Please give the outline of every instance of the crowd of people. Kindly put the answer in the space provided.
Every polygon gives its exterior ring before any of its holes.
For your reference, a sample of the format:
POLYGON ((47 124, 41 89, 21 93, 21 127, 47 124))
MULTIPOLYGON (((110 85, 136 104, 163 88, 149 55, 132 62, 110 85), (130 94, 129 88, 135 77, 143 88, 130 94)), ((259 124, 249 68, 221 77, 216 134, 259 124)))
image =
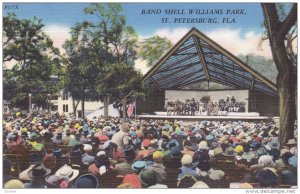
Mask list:
POLYGON ((121 122, 120 118, 95 118, 91 120, 87 120, 57 115, 37 114, 28 115, 19 113, 13 114, 4 114, 3 119, 3 181, 5 189, 26 188, 248 188, 276 188, 281 187, 290 188, 297 185, 297 130, 295 126, 295 139, 289 139, 286 145, 280 145, 278 137, 279 129, 273 122, 215 121, 203 121, 188 123, 182 121, 154 120, 144 120, 138 119, 121 122))
POLYGON ((227 115, 227 112, 245 112, 246 110, 245 105, 247 104, 244 102, 238 102, 233 95, 232 97, 228 96, 227 96, 226 101, 225 99, 221 99, 217 102, 212 102, 209 97, 206 103, 206 101, 202 99, 201 100, 196 102, 195 98, 190 99, 186 99, 185 102, 182 102, 177 99, 175 102, 169 101, 166 106, 167 114, 168 115, 182 115, 195 116, 193 115, 197 114, 201 115, 203 111, 204 113, 205 111, 208 116, 223 116, 227 115))

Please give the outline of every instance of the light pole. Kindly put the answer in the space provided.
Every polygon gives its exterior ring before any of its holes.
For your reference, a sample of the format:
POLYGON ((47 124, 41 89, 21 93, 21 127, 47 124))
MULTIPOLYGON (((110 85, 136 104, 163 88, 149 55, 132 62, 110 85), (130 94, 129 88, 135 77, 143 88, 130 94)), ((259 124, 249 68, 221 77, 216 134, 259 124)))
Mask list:
POLYGON ((47 103, 48 107, 47 105, 48 110, 48 114, 50 112, 51 100, 51 95, 49 94, 47 94, 47 103))
POLYGON ((30 93, 28 94, 29 100, 29 114, 32 114, 32 105, 31 100, 32 94, 30 93))

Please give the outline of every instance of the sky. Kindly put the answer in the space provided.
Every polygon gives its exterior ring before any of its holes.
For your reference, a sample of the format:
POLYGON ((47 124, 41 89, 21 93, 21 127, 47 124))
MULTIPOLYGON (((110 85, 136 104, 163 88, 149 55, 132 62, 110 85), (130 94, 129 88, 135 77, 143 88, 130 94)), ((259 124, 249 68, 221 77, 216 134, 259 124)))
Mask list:
MULTIPOLYGON (((138 34, 141 40, 156 35, 166 37, 171 40, 174 44, 188 32, 193 27, 197 28, 229 51, 236 55, 241 54, 246 55, 250 53, 271 58, 271 52, 268 41, 265 41, 259 49, 258 44, 261 34, 265 31, 262 25, 263 19, 263 15, 261 7, 259 3, 122 3, 123 13, 126 17, 127 24, 133 27, 138 34), (199 20, 199 18, 205 18, 204 22, 191 23, 185 22, 188 20, 199 20), (189 14, 190 9, 201 11, 199 14, 189 14), (169 18, 167 23, 162 23, 162 18, 169 18), (218 21, 218 23, 209 23, 208 18, 214 21, 218 21), (224 18, 228 18, 225 23, 223 23, 224 18), (234 19, 236 23, 229 23, 234 19)), ((86 20, 91 21, 95 21, 95 17, 89 15, 85 15, 83 10, 90 3, 3 3, 3 15, 7 15, 9 12, 13 12, 20 18, 24 18, 31 19, 35 16, 42 19, 45 25, 44 30, 54 40, 54 46, 58 47, 63 52, 62 46, 65 40, 70 37, 69 32, 71 27, 76 23, 86 20)), ((145 61, 138 59, 135 66, 145 74, 148 69, 145 61)))

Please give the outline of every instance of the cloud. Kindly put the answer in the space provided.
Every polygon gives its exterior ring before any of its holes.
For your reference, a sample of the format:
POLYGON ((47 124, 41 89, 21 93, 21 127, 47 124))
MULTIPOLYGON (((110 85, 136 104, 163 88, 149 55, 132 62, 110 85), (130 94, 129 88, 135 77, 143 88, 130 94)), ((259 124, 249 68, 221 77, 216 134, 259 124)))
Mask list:
POLYGON ((266 57, 267 58, 272 58, 271 48, 270 48, 268 40, 265 40, 260 47, 258 47, 261 35, 262 34, 256 33, 253 31, 246 32, 243 37, 240 29, 218 28, 220 29, 215 29, 207 32, 206 35, 233 54, 236 55, 242 54, 243 55, 253 54, 266 57))
POLYGON ((70 27, 66 26, 62 24, 55 24, 51 23, 53 24, 46 25, 44 29, 44 32, 48 35, 49 35, 53 42, 54 47, 60 48, 59 49, 61 53, 63 53, 65 52, 62 46, 67 38, 68 40, 71 36, 69 32, 70 32, 70 27))
POLYGON ((141 71, 143 73, 141 74, 146 74, 147 72, 147 71, 151 68, 147 67, 147 62, 141 59, 137 59, 136 61, 135 59, 135 67, 136 69, 141 71))
POLYGON ((174 44, 178 42, 189 30, 188 28, 178 28, 172 29, 165 28, 155 31, 154 36, 156 35, 159 36, 167 38, 174 44))
MULTIPOLYGON (((205 32, 204 33, 213 40, 226 49, 235 55, 239 55, 240 54, 244 55, 253 54, 263 56, 267 58, 272 58, 272 55, 268 40, 264 41, 260 48, 258 46, 261 34, 252 31, 246 32, 243 36, 240 29, 217 28, 212 30, 205 32)), ((186 28, 176 28, 172 29, 168 28, 164 28, 158 30, 154 32, 152 36, 156 35, 168 38, 174 44, 178 42, 190 29, 186 28)), ((140 37, 143 38, 149 38, 147 37, 140 37)))
MULTIPOLYGON (((247 55, 252 54, 266 57, 267 58, 272 58, 271 48, 270 48, 268 40, 265 40, 260 47, 258 47, 261 34, 252 31, 246 32, 243 36, 241 30, 241 29, 217 28, 203 33, 227 50, 237 56, 238 54, 247 55)), ((152 36, 146 37, 139 37, 142 39, 151 37, 156 35, 168 38, 174 44, 178 42, 190 29, 186 28, 176 28, 174 29, 164 28, 158 30, 154 32, 152 36)), ((141 72, 147 72, 150 68, 146 69, 145 61, 138 60, 136 66, 137 67, 143 71, 141 72)))

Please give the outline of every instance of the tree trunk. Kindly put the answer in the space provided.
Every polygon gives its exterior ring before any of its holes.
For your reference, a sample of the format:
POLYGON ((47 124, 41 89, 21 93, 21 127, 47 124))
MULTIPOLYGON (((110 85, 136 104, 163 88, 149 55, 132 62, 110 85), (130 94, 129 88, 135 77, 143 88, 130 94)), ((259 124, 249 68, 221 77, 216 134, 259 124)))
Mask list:
POLYGON ((277 82, 278 88, 280 101, 280 105, 279 109, 280 113, 280 128, 279 137, 281 145, 284 145, 289 139, 293 138, 294 134, 294 125, 296 118, 296 105, 295 100, 296 98, 295 93, 297 78, 294 71, 292 70, 295 69, 290 67, 289 69, 290 69, 288 74, 282 75, 282 73, 279 73, 278 78, 278 84, 277 82))
POLYGON ((77 108, 80 101, 78 100, 76 104, 76 100, 75 100, 72 98, 73 111, 73 115, 77 118, 77 114, 76 111, 77 113, 77 108))
POLYGON ((122 109, 123 115, 122 114, 123 117, 123 122, 127 121, 126 120, 126 113, 127 115, 126 106, 126 99, 125 97, 122 101, 122 105, 124 105, 122 107, 123 111, 122 109))
POLYGON ((273 57, 275 63, 278 71, 277 82, 277 86, 279 94, 279 102, 280 120, 279 139, 281 145, 285 145, 288 139, 293 138, 294 129, 294 125, 296 117, 295 88, 296 90, 297 74, 295 67, 294 69, 293 63, 288 57, 287 50, 284 41, 285 37, 289 31, 292 26, 297 20, 297 5, 295 4, 286 18, 283 22, 279 21, 279 16, 278 18, 276 7, 274 3, 262 3, 262 8, 264 13, 265 21, 265 27, 266 27, 270 43, 273 57))
POLYGON ((104 116, 106 119, 109 115, 108 107, 109 105, 109 97, 104 97, 104 116))
POLYGON ((296 117, 295 90, 297 79, 296 73, 291 60, 289 60, 286 50, 285 45, 283 40, 277 40, 276 37, 269 39, 273 49, 272 50, 274 60, 278 70, 277 82, 277 86, 279 94, 279 104, 280 120, 279 137, 281 145, 285 145, 289 139, 293 138, 294 129, 294 125, 296 117))
POLYGON ((81 102, 82 115, 82 119, 85 119, 84 110, 85 112, 85 104, 84 106, 85 101, 83 98, 81 102))

